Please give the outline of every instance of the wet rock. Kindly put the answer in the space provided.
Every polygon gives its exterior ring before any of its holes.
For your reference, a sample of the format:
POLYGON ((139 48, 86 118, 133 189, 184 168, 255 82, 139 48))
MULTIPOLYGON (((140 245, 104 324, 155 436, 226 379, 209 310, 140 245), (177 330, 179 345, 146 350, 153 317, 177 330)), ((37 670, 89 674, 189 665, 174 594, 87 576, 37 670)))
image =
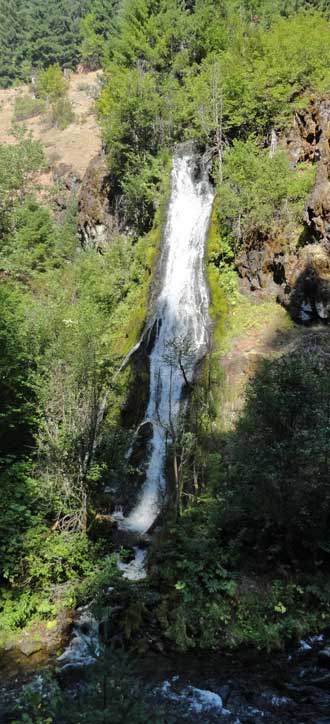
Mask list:
POLYGON ((61 672, 69 670, 81 669, 94 663, 100 655, 102 650, 99 638, 99 630, 98 623, 94 617, 87 610, 81 613, 74 623, 70 642, 62 654, 58 657, 57 662, 58 667, 61 672))
POLYGON ((112 539, 115 545, 121 547, 128 549, 135 549, 136 547, 143 548, 147 548, 150 544, 150 537, 146 534, 142 534, 120 527, 116 530, 114 530, 112 539))
POLYGON ((114 519, 112 515, 97 514, 95 517, 95 521, 104 526, 108 529, 117 528, 118 524, 116 520, 114 519))
MULTIPOLYGON (((322 676, 314 678, 310 680, 310 683, 314 686, 320 687, 325 689, 328 690, 330 689, 330 674, 326 674, 322 676)), ((322 662, 320 662, 323 666, 322 662)))
POLYGON ((124 578, 131 581, 139 581, 145 579, 147 575, 146 565, 147 551, 139 547, 134 547, 134 553, 133 558, 128 562, 124 562, 120 561, 118 564, 118 568, 122 573, 124 578))
POLYGON ((117 520, 110 514, 102 514, 98 513, 92 520, 89 527, 89 533, 90 537, 94 540, 101 538, 108 539, 106 538, 112 537, 113 533, 117 530, 118 524, 117 520))
POLYGON ((99 633, 101 640, 105 645, 109 645, 113 636, 113 621, 111 621, 110 617, 107 616, 102 619, 99 623, 99 633))
POLYGON ((165 651, 163 643, 160 641, 156 641, 155 643, 154 641, 153 647, 154 649, 157 653, 164 654, 165 651))

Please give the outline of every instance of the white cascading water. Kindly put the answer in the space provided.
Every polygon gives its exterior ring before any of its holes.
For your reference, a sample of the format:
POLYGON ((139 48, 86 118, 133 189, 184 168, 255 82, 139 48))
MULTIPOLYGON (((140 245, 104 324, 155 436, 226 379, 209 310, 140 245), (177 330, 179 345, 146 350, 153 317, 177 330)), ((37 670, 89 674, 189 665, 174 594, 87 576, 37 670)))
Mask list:
MULTIPOLYGON (((150 445, 150 456, 140 500, 129 516, 125 519, 120 506, 113 516, 118 522, 119 528, 143 534, 148 531, 160 511, 165 491, 165 466, 167 442, 176 426, 181 407, 183 389, 185 384, 184 373, 188 382, 192 381, 196 365, 206 350, 208 338, 208 291, 204 273, 204 245, 211 214, 214 195, 206 170, 201 167, 198 159, 194 154, 182 153, 174 158, 171 182, 171 197, 164 234, 160 265, 161 287, 155 306, 154 318, 157 323, 157 336, 150 358, 150 395, 145 420, 152 423, 153 433, 150 445)), ((69 645, 57 662, 62 669, 86 665, 96 660, 102 650, 98 637, 98 624, 87 611, 82 620, 76 620, 74 633, 69 645)), ((138 581, 146 577, 146 551, 136 546, 134 559, 128 563, 119 562, 118 566, 124 577, 132 581, 138 581)))
POLYGON ((150 395, 145 420, 152 423, 153 433, 150 445, 150 456, 146 473, 146 479, 139 502, 127 518, 120 523, 120 527, 139 533, 147 532, 156 519, 161 507, 166 485, 164 472, 167 442, 171 439, 171 433, 177 425, 185 379, 192 381, 196 364, 205 351, 208 337, 208 291, 203 269, 205 240, 210 219, 214 195, 207 171, 201 167, 200 160, 194 154, 183 152, 174 157, 171 181, 171 197, 164 234, 160 266, 161 276, 161 289, 156 301, 154 317, 157 323, 157 336, 150 358, 150 395))

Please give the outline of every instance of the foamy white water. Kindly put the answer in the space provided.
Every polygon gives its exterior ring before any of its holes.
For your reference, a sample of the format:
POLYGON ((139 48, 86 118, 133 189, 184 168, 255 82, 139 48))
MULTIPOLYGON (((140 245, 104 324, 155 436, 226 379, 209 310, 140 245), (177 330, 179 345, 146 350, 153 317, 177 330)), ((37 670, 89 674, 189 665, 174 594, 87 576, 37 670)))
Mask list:
POLYGON ((206 169, 202 169, 196 156, 188 153, 174 157, 171 181, 171 196, 166 226, 164 232, 161 262, 161 289, 156 303, 155 319, 158 323, 158 333, 150 358, 150 397, 145 419, 152 422, 153 434, 150 446, 150 456, 144 484, 138 504, 120 526, 141 533, 148 531, 160 511, 166 488, 164 472, 167 442, 171 439, 171 433, 177 424, 185 382, 180 363, 184 368, 188 382, 192 381, 196 364, 206 350, 208 331, 208 291, 203 269, 205 240, 211 214, 214 195, 206 169))
POLYGON ((127 579, 133 581, 137 581, 142 580, 147 577, 147 572, 145 566, 147 551, 137 547, 134 547, 134 559, 128 563, 119 562, 118 565, 119 570, 123 573, 123 577, 127 579))

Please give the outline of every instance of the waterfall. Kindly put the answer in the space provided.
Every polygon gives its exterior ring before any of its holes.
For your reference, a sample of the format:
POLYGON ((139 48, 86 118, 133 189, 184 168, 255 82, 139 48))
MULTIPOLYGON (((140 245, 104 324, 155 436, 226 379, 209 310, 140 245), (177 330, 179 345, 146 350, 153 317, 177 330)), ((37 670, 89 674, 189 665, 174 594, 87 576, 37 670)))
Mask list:
POLYGON ((157 336, 150 357, 150 380, 149 401, 145 419, 152 423, 153 431, 145 482, 137 505, 126 519, 119 526, 140 533, 147 532, 155 520, 161 508, 166 486, 164 471, 167 445, 177 428, 180 411, 182 407, 182 395, 184 386, 192 381, 196 365, 205 352, 207 346, 209 321, 208 314, 208 290, 204 274, 204 245, 211 214, 214 195, 206 169, 202 167, 201 160, 195 154, 182 151, 174 157, 171 179, 171 196, 164 233, 160 264, 161 287, 155 303, 154 319, 157 324, 157 336))
MULTIPOLYGON (((124 517, 122 507, 118 505, 112 517, 117 520, 119 528, 143 534, 148 531, 160 511, 165 493, 165 465, 167 444, 177 429, 179 415, 183 407, 182 395, 185 384, 192 382, 196 365, 207 349, 209 321, 208 313, 209 297, 204 271, 204 245, 212 209, 214 195, 206 169, 201 166, 201 159, 191 153, 183 152, 174 157, 171 181, 171 196, 164 233, 160 264, 161 287, 155 302, 154 320, 157 331, 156 338, 150 357, 150 379, 149 402, 143 423, 150 422, 153 428, 146 478, 138 503, 128 517, 124 517)), ((69 668, 96 660, 99 655, 98 635, 95 631, 96 621, 90 616, 80 626, 80 619, 76 622, 74 634, 69 645, 59 660, 60 667, 69 668)), ((146 550, 134 547, 135 558, 128 563, 119 562, 118 566, 124 577, 131 581, 139 581, 146 577, 146 550)))

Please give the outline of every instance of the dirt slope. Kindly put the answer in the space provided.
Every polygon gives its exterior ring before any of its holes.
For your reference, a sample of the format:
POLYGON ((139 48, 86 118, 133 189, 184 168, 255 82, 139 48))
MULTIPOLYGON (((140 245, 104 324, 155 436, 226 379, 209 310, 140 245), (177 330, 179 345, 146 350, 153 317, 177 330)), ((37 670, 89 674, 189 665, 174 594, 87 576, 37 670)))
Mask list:
MULTIPOLYGON (((46 157, 51 166, 62 163, 72 166, 77 175, 82 178, 91 159, 97 155, 101 148, 101 137, 94 109, 95 102, 93 96, 98 84, 99 73, 95 72, 72 74, 69 83, 69 94, 75 116, 75 121, 62 131, 48 125, 45 116, 40 116, 24 121, 24 125, 31 131, 33 137, 41 141, 44 147, 46 157)), ((20 95, 28 93, 28 86, 22 86, 18 88, 0 89, 0 143, 11 143, 15 141, 11 131, 15 99, 20 95)), ((44 181, 47 186, 46 177, 44 181)))

